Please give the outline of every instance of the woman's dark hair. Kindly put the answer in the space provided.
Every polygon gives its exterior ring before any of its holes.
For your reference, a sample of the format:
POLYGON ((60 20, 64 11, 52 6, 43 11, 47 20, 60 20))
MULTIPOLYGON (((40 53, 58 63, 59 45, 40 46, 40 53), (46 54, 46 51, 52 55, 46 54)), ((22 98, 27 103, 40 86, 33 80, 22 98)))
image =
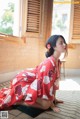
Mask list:
POLYGON ((61 35, 53 35, 47 40, 46 45, 46 47, 48 50, 45 55, 47 56, 45 57, 50 57, 54 52, 54 48, 52 48, 56 46, 56 43, 59 37, 61 37, 66 45, 67 45, 67 44, 63 36, 61 35), (48 48, 48 45, 50 45, 50 48, 48 48))

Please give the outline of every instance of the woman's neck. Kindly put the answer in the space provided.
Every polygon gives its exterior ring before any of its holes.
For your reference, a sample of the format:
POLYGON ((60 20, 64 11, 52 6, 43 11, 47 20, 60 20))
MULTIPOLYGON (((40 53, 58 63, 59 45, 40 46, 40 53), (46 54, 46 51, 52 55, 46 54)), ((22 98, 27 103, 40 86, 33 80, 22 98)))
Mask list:
POLYGON ((52 56, 56 59, 54 60, 58 60, 60 56, 60 53, 54 52, 54 54, 52 56))

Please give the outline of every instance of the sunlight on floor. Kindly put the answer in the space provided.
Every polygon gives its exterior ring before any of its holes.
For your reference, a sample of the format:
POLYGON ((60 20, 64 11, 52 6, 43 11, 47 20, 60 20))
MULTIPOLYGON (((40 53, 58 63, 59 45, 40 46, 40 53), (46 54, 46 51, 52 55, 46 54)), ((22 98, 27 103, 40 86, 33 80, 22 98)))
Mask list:
POLYGON ((75 90, 80 91, 80 84, 79 84, 75 81, 71 79, 65 79, 64 81, 60 81, 60 88, 58 89, 63 90, 75 90))

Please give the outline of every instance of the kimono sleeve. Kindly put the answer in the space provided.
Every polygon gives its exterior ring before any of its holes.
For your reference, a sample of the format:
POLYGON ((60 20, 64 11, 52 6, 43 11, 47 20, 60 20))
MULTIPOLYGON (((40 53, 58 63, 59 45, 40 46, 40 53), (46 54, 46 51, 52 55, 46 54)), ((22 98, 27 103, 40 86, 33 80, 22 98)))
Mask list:
POLYGON ((53 90, 59 90, 59 80, 61 79, 57 78, 59 79, 56 79, 53 85, 53 90))
POLYGON ((38 82, 41 82, 39 83, 38 84, 38 93, 41 97, 43 99, 49 100, 53 100, 53 83, 55 78, 54 75, 55 66, 53 67, 52 63, 49 61, 47 61, 47 62, 43 64, 40 68, 38 72, 38 76, 37 79, 38 77, 38 82))

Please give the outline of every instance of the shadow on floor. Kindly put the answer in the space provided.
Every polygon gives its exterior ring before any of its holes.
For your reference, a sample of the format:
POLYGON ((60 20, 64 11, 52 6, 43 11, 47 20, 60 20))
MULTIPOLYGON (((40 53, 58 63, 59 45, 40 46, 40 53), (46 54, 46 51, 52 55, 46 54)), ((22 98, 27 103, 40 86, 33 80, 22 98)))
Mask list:
MULTIPOLYGON (((16 105, 18 106, 13 106, 13 109, 16 109, 24 113, 29 115, 30 116, 34 118, 42 113, 46 111, 46 110, 39 109, 31 107, 20 105, 16 105)), ((50 110, 49 108, 48 110, 50 110)))

